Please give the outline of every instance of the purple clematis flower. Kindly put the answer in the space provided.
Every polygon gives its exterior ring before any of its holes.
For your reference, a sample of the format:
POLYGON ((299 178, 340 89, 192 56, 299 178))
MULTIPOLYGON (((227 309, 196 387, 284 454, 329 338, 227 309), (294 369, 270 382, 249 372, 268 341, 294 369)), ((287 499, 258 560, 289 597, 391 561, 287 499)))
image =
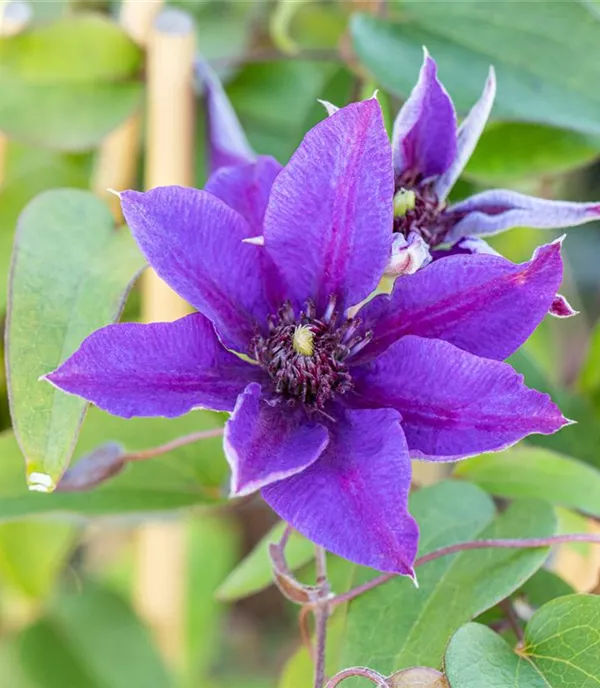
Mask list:
POLYGON ((392 140, 395 179, 394 184, 394 203, 395 207, 394 230, 396 234, 393 270, 397 274, 411 272, 434 259, 454 253, 495 253, 481 237, 491 235, 519 226, 548 229, 572 226, 600 219, 600 203, 579 203, 544 200, 507 190, 488 190, 454 204, 448 204, 447 197, 473 152, 482 133, 492 108, 496 89, 495 73, 492 67, 481 97, 458 128, 452 100, 438 79, 436 64, 425 49, 424 61, 417 84, 396 117, 392 140))
POLYGON ((265 164, 223 166, 211 179, 206 191, 173 186, 120 194, 127 223, 149 263, 168 284, 199 311, 173 323, 111 325, 95 332, 47 379, 58 388, 83 397, 116 416, 175 416, 199 407, 231 412, 225 427, 224 450, 231 469, 231 496, 245 495, 258 490, 279 516, 308 538, 340 556, 377 569, 412 576, 419 529, 407 509, 412 457, 434 461, 449 461, 507 447, 531 433, 554 433, 567 422, 548 396, 525 387, 522 377, 502 361, 523 343, 547 312, 562 276, 559 242, 538 249, 531 261, 518 266, 499 256, 452 256, 397 282, 392 295, 377 296, 357 311, 356 307, 374 291, 391 256, 394 176, 391 150, 376 99, 347 106, 312 129, 282 171, 265 164), (243 240, 263 234, 265 247, 251 246, 243 240))

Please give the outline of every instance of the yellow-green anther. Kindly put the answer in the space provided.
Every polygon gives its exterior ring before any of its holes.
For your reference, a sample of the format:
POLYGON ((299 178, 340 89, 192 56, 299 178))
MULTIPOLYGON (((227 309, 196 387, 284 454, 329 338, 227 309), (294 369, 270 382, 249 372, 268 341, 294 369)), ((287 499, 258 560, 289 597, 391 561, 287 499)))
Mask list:
POLYGON ((414 191, 402 188, 394 195, 394 217, 403 217, 410 211, 414 210, 416 201, 416 195, 414 191))
POLYGON ((302 325, 296 327, 294 332, 292 345, 294 350, 298 353, 305 356, 312 356, 314 349, 313 341, 314 339, 314 334, 309 327, 302 325))

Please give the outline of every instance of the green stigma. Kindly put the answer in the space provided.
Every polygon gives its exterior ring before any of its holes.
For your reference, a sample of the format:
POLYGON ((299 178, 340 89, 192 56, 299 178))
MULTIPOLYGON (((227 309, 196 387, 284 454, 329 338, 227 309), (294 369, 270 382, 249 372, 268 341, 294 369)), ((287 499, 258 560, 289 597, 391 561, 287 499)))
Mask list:
POLYGON ((402 188, 395 194, 393 201, 394 203, 394 217, 404 217, 410 211, 414 210, 416 201, 416 195, 414 191, 402 188))
POLYGON ((305 356, 312 356, 314 349, 313 341, 314 339, 314 334, 310 328, 304 325, 298 325, 294 331, 292 345, 294 350, 298 353, 305 356))

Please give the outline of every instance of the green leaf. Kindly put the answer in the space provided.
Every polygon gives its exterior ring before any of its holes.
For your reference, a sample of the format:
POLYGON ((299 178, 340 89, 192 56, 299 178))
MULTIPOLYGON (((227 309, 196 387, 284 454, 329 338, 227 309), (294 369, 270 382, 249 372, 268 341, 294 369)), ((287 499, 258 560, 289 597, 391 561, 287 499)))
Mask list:
MULTIPOLYGON (((281 538, 285 527, 285 523, 277 523, 261 540, 248 555, 237 566, 228 576, 219 587, 216 593, 218 599, 225 601, 234 601, 254 594, 270 586, 273 582, 272 570, 268 550, 269 544, 278 542, 281 538)), ((286 549, 286 558, 291 571, 295 570, 308 563, 314 557, 314 545, 294 530, 290 536, 286 549)))
POLYGON ((68 16, 11 37, 0 39, 0 88, 4 104, 0 111, 0 129, 10 136, 34 143, 64 150, 83 150, 96 144, 139 106, 141 97, 141 84, 136 81, 142 58, 141 51, 117 24, 99 15, 83 14, 68 16), (39 112, 45 113, 41 127, 39 112))
POLYGON ((121 597, 98 585, 86 581, 82 590, 62 594, 49 611, 46 617, 24 631, 20 638, 21 665, 40 688, 109 688, 169 688, 173 685, 147 631, 121 597))
POLYGON ((579 375, 578 385, 581 390, 592 398, 597 408, 600 409, 600 322, 597 322, 593 329, 589 339, 587 356, 579 375))
MULTIPOLYGON (((222 440, 218 438, 209 439, 177 449, 151 460, 129 464, 121 474, 90 492, 39 494, 27 490, 24 478, 22 457, 13 433, 8 431, 0 435, 0 522, 38 514, 62 513, 85 517, 128 514, 143 514, 173 510, 200 504, 214 504, 221 493, 220 487, 227 474, 227 467, 222 452, 222 440)), ((120 442, 131 452, 164 444, 182 435, 216 427, 221 421, 215 414, 204 411, 196 411, 175 419, 153 418, 124 419, 111 416, 92 407, 87 414, 74 455, 80 457, 108 439, 120 442)))
POLYGON ((58 576, 62 571, 75 544, 77 529, 71 524, 52 521, 27 520, 27 521, 0 524, 0 574, 3 580, 9 583, 11 587, 31 598, 44 599, 51 593, 58 576))
POLYGON ((548 603, 536 612, 527 625, 522 649, 515 652, 496 634, 488 628, 477 624, 469 624, 460 629, 450 641, 445 658, 446 672, 452 688, 479 688, 483 685, 522 688, 590 688, 600 685, 599 669, 600 596, 580 595, 565 596, 548 603))
POLYGON ((54 151, 39 149, 28 149, 11 142, 8 148, 6 179, 0 187, 0 313, 5 312, 8 284, 8 275, 15 230, 18 216, 28 202, 41 192, 51 188, 63 186, 84 188, 89 185, 92 159, 90 155, 61 154, 54 151))
POLYGON ((502 688, 548 688, 548 685, 532 666, 518 656, 500 636, 486 626, 474 623, 469 623, 458 630, 451 639, 445 655, 445 669, 451 688, 481 688, 481 686, 502 686, 502 688))
POLYGON ((128 231, 115 229, 112 217, 106 205, 90 193, 73 190, 57 190, 43 193, 27 205, 20 218, 13 256, 7 328, 7 369, 14 429, 26 460, 28 479, 34 489, 52 490, 69 463, 86 406, 82 399, 62 393, 38 378, 54 369, 71 354, 91 332, 117 319, 130 285, 143 266, 143 260, 128 231))
POLYGON ((590 163, 600 155, 600 137, 580 134, 551 127, 521 123, 496 123, 487 127, 465 169, 465 177, 487 185, 513 185, 524 178, 545 175, 567 173, 579 167, 590 163))
POLYGON ((508 498, 541 496, 546 500, 554 504, 577 509, 600 518, 600 470, 576 460, 542 448, 519 445, 500 453, 485 454, 465 461, 456 466, 454 475, 475 483, 492 494, 508 498))
MULTIPOLYGON (((359 664, 369 666, 384 674, 417 665, 423 665, 435 668, 440 666, 445 646, 452 633, 463 624, 496 604, 522 585, 542 564, 547 556, 547 549, 525 550, 485 549, 460 552, 453 556, 439 558, 416 569, 420 588, 416 590, 407 578, 396 578, 350 602, 340 667, 359 664)), ((555 533, 556 524, 552 508, 546 503, 535 500, 523 500, 515 503, 504 513, 494 518, 493 504, 487 495, 472 485, 447 482, 416 492, 411 498, 411 511, 419 523, 421 530, 420 555, 451 543, 475 539, 522 537, 541 537, 555 533)))
POLYGON ((354 47, 358 57, 383 86, 406 98, 415 83, 422 60, 422 45, 426 46, 439 65, 441 78, 461 113, 465 113, 480 96, 490 63, 496 66, 498 89, 494 114, 501 119, 534 122, 592 134, 600 133, 600 94, 591 85, 600 80, 600 45, 597 40, 598 20, 586 3, 573 1, 556 3, 536 2, 515 3, 509 0, 486 1, 476 0, 428 2, 405 0, 401 5, 403 23, 393 23, 367 15, 355 14, 351 26, 354 47))
POLYGON ((571 586, 556 574, 546 569, 542 568, 533 575, 522 587, 519 593, 524 595, 531 606, 536 607, 540 607, 557 597, 571 594, 575 592, 571 586))
POLYGON ((134 74, 141 66, 142 53, 140 49, 117 24, 105 17, 89 13, 74 15, 57 20, 7 38, 0 39, 0 77, 7 75, 20 78, 27 82, 55 84, 58 80, 68 83, 93 83, 99 81, 118 80, 134 74))

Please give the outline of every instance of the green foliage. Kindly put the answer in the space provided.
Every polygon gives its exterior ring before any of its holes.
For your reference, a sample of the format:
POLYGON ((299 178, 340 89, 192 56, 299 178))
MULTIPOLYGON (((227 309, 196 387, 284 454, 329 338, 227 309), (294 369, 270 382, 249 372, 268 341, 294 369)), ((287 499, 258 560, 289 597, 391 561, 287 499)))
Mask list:
POLYGON ((476 624, 469 624, 463 627, 453 636, 446 653, 445 668, 452 688, 479 688, 483 685, 522 688, 591 688, 598 685, 598 672, 600 655, 598 649, 598 636, 600 629, 600 598, 592 595, 570 595, 550 602, 537 611, 527 625, 523 645, 515 653, 500 637, 487 627, 476 624))
POLYGON ((600 518, 600 471, 586 464, 541 448, 529 447, 520 445, 501 453, 485 454, 456 465, 454 475, 475 483, 492 494, 508 498, 529 497, 540 497, 554 504, 576 509, 600 518))
POLYGON ((383 86, 403 97, 407 96, 415 82, 422 59, 422 45, 426 46, 438 63, 441 77, 453 97, 460 112, 465 113, 480 96, 490 63, 496 68, 499 86, 494 113, 498 118, 539 123, 587 133, 600 134, 599 100, 597 92, 589 86, 599 79, 598 21, 593 9, 583 2, 528 2, 515 4, 509 0, 485 1, 476 0, 428 2, 405 0, 401 5, 401 23, 394 23, 368 15, 357 14, 351 23, 354 47, 361 61, 383 86))
POLYGON ((85 581, 81 591, 60 594, 44 617, 23 631, 18 639, 18 651, 24 672, 35 688, 62 688, 69 686, 82 688, 171 688, 173 684, 146 630, 134 615, 127 603, 116 594, 90 581, 85 581))
MULTIPOLYGON (((484 549, 468 551, 435 560, 417 569, 419 588, 415 590, 407 578, 397 578, 351 602, 349 607, 340 666, 357 665, 369 666, 383 673, 419 665, 439 668, 448 638, 456 629, 512 593, 542 565, 547 555, 547 549, 519 550, 484 549)), ((485 493, 467 484, 447 482, 416 492, 411 499, 411 510, 421 527, 420 555, 455 542, 476 539, 522 537, 538 537, 555 533, 556 524, 552 509, 541 501, 523 500, 516 502, 504 513, 495 517, 493 503, 485 493)))
POLYGON ((116 24, 100 16, 84 14, 65 17, 14 36, 0 39, 0 88, 4 104, 0 111, 0 129, 13 137, 62 150, 80 150, 92 147, 136 109, 140 102, 141 85, 135 81, 141 65, 141 51, 116 24), (43 126, 40 126, 40 115, 43 111, 43 126))
MULTIPOLYGON (((251 595, 267 587, 273 583, 271 562, 269 557, 268 548, 271 543, 276 543, 281 539, 286 525, 280 522, 269 531, 254 548, 250 554, 232 571, 219 587, 216 593, 217 597, 224 601, 234 601, 251 595)), ((294 531, 290 536, 286 549, 286 557, 289 568, 293 571, 308 563, 314 556, 314 545, 294 531)))
POLYGON ((142 257, 127 230, 115 230, 113 219, 107 207, 91 194, 73 190, 48 191, 30 203, 21 216, 13 255, 7 335, 7 365, 14 429, 26 459, 28 479, 34 487, 51 489, 58 481, 69 462, 86 406, 84 401, 58 391, 38 379, 54 369, 79 346, 83 339, 93 331, 117 319, 132 281, 143 267, 142 257))
MULTIPOLYGON (((12 520, 29 516, 54 513, 87 517, 126 514, 138 514, 177 509, 198 504, 213 504, 220 494, 220 486, 226 476, 226 466, 222 457, 221 440, 216 438, 179 448, 154 459, 129 465, 122 474, 89 492, 38 494, 27 491, 24 476, 22 455, 13 434, 8 431, 0 435, 0 520, 12 520)), ((113 417, 92 408, 88 413, 75 450, 75 456, 81 457, 109 438, 121 442, 129 451, 155 447, 183 435, 217 426, 220 421, 216 415, 208 412, 197 411, 175 419, 124 419, 113 417)))

